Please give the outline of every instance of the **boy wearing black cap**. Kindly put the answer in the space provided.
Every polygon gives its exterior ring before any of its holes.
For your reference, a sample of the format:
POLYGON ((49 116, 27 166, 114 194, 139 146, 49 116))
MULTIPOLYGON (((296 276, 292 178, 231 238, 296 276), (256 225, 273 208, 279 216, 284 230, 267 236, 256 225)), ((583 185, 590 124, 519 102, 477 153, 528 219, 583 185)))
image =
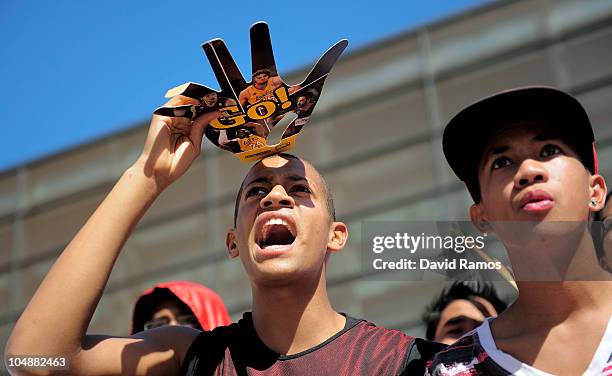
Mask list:
POLYGON ((599 267, 588 225, 591 214, 603 208, 606 192, 605 180, 598 174, 593 132, 587 114, 577 100, 565 93, 548 87, 529 87, 507 91, 482 100, 466 108, 453 118, 445 129, 443 143, 446 158, 452 169, 466 185, 474 201, 470 209, 471 221, 483 232, 495 233, 507 249, 517 280, 519 296, 515 303, 497 318, 486 320, 482 325, 436 356, 428 371, 433 375, 548 375, 607 374, 612 372, 612 307, 610 274, 599 267))

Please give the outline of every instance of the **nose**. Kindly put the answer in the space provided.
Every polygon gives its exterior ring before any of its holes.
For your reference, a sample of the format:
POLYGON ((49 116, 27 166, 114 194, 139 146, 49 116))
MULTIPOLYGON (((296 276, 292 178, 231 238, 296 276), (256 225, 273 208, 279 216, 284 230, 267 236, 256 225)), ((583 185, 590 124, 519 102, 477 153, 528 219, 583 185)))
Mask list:
POLYGON ((521 189, 532 184, 546 182, 548 179, 548 172, 541 163, 535 160, 531 159, 525 159, 521 164, 514 178, 514 187, 517 189, 521 189))
POLYGON ((295 203, 292 197, 288 195, 286 191, 282 185, 276 185, 270 191, 260 202, 260 206, 262 209, 266 209, 288 207, 293 207, 295 203))

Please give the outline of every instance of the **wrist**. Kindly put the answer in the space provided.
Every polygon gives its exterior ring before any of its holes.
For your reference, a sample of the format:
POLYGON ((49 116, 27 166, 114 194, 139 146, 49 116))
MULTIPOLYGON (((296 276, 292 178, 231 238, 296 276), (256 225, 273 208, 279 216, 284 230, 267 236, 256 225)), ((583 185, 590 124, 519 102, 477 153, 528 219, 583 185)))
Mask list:
POLYGON ((166 186, 159 182, 152 173, 147 174, 145 166, 145 162, 140 159, 138 159, 133 165, 126 169, 121 179, 127 179, 131 185, 140 190, 147 196, 154 200, 158 195, 162 193, 166 186))

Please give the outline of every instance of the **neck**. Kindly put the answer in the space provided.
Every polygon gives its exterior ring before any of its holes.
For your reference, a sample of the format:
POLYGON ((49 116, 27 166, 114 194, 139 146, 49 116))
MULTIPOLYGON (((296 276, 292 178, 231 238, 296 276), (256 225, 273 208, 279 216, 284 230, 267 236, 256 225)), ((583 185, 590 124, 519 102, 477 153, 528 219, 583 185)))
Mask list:
POLYGON ((504 241, 514 272, 517 281, 548 282, 579 281, 610 281, 611 274, 602 269, 599 264, 591 235, 586 222, 553 222, 539 224, 533 228, 531 223, 517 224, 512 237, 504 241))
POLYGON ((255 329, 259 337, 268 348, 280 354, 294 354, 311 348, 323 342, 338 332, 344 327, 346 319, 331 307, 327 293, 324 266, 315 279, 282 286, 263 286, 252 284, 253 294, 253 318, 255 329))
POLYGON ((517 282, 519 293, 517 300, 492 323, 491 330, 496 341, 503 350, 505 345, 510 346, 503 351, 520 353, 522 348, 536 354, 551 333, 574 333, 579 336, 584 335, 584 328, 598 327, 597 332, 603 332, 612 314, 612 302, 609 298, 612 294, 612 283, 601 281, 566 281, 564 282, 517 282))
POLYGON ((519 297, 512 308, 515 309, 520 308, 521 311, 529 312, 529 316, 536 315, 539 322, 548 322, 553 325, 565 319, 572 314, 578 312, 593 312, 612 308, 609 298, 612 294, 612 283, 608 281, 566 281, 562 282, 517 282, 519 297))
POLYGON ((570 318, 586 317, 580 313, 590 314, 596 312, 612 312, 612 303, 609 298, 612 294, 612 275, 604 270, 599 265, 591 236, 587 228, 583 231, 577 231, 568 236, 546 237, 546 241, 537 240, 529 243, 533 245, 519 249, 507 248, 517 277, 519 296, 514 304, 509 308, 508 313, 520 317, 524 326, 541 328, 552 327, 570 318))

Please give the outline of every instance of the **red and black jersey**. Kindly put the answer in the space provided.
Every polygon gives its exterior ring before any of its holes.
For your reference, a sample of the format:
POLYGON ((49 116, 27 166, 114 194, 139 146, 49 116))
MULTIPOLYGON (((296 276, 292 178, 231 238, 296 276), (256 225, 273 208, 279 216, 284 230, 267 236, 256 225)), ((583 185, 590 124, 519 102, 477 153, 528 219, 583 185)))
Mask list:
POLYGON ((185 356, 181 369, 181 375, 310 375, 423 375, 425 363, 444 346, 411 337, 399 331, 382 328, 364 320, 356 319, 347 316, 346 325, 342 330, 321 344, 305 351, 291 355, 284 355, 276 353, 265 346, 258 337, 254 328, 251 313, 245 313, 242 319, 237 323, 203 332, 196 338, 185 356))

